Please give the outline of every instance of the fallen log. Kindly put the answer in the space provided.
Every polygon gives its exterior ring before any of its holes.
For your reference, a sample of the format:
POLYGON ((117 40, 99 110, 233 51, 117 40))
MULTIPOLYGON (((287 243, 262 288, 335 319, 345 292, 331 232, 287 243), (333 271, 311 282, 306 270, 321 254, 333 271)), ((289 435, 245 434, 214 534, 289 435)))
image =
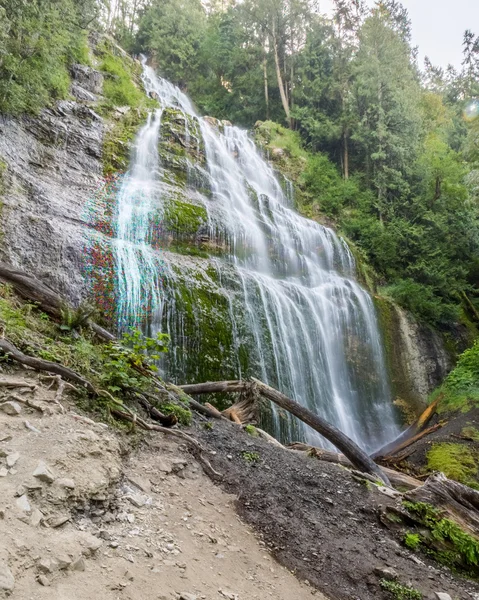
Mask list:
POLYGON ((393 455, 406 447, 403 444, 414 437, 419 433, 424 430, 436 412, 439 403, 443 395, 440 395, 434 402, 429 405, 416 421, 416 422, 404 431, 394 440, 373 453, 371 457, 375 459, 393 455))
MULTIPOLYGON (((338 464, 351 469, 354 465, 342 454, 301 443, 295 442, 287 446, 288 449, 299 451, 308 452, 312 456, 322 461, 338 464)), ((399 472, 382 465, 382 470, 386 473, 392 485, 407 490, 412 490, 423 485, 423 482, 406 474, 399 472)))
POLYGON ((443 427, 445 423, 439 423, 431 427, 422 431, 411 438, 405 441, 394 448, 394 452, 387 456, 375 457, 376 460, 382 462, 387 462, 393 460, 394 456, 398 454, 416 442, 443 427))
POLYGON ((32 368, 38 371, 44 371, 54 373, 69 381, 72 381, 80 385, 93 394, 98 394, 94 387, 90 382, 74 371, 60 364, 24 354, 10 342, 6 339, 0 338, 0 350, 8 356, 21 364, 32 368))
MULTIPOLYGON (((61 296, 55 292, 45 284, 33 276, 23 271, 14 268, 0 261, 0 281, 11 285, 17 294, 26 300, 36 303, 44 312, 57 319, 61 319, 62 310, 65 305, 65 303, 61 296)), ((115 340, 115 336, 104 328, 89 319, 87 323, 100 339, 107 341, 111 341, 115 340)))
POLYGON ((204 384, 177 386, 188 394, 202 394, 224 392, 248 392, 253 393, 253 387, 256 392, 295 416, 322 435, 337 447, 351 462, 358 470, 376 476, 387 485, 390 485, 388 478, 378 465, 352 440, 338 429, 285 395, 260 381, 254 378, 250 381, 236 381, 208 382, 204 384))
POLYGON ((443 473, 438 473, 429 477, 424 485, 406 494, 406 499, 415 503, 425 503, 437 508, 443 518, 449 518, 459 524, 461 528, 479 539, 479 492, 458 482, 447 479, 443 473))

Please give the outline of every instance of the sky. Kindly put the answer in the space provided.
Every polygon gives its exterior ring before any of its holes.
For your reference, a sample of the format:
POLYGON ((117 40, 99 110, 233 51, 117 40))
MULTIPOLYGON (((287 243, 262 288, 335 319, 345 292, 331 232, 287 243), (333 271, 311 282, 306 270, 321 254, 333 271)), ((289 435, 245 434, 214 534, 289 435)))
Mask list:
MULTIPOLYGON (((403 6, 408 10, 412 23, 413 45, 419 46, 420 64, 422 66, 424 56, 428 56, 434 65, 444 67, 450 63, 460 69, 462 58, 462 40, 465 29, 470 29, 479 36, 479 0, 402 0, 403 6)), ((320 11, 330 13, 333 4, 332 0, 320 0, 320 11)), ((374 4, 373 0, 366 0, 370 7, 374 4)))

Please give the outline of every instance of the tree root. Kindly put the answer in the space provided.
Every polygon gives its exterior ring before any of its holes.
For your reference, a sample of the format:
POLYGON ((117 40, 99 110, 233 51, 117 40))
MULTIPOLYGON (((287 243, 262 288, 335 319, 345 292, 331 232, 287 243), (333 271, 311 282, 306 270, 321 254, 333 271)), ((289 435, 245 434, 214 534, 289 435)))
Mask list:
POLYGON ((202 466, 206 474, 214 480, 220 480, 224 477, 219 473, 215 471, 209 462, 203 455, 204 449, 196 439, 178 430, 168 428, 158 425, 148 423, 136 415, 130 412, 126 412, 116 409, 112 409, 110 413, 124 420, 137 424, 143 429, 149 431, 155 431, 181 439, 188 444, 194 456, 202 466))

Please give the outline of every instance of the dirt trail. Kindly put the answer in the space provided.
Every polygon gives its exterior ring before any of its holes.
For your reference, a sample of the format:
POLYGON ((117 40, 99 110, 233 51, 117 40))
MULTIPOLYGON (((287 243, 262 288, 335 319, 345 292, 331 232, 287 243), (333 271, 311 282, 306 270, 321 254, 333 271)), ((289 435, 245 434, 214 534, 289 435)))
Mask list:
POLYGON ((139 450, 126 454, 121 437, 106 426, 75 415, 74 408, 64 403, 65 413, 54 403, 55 385, 48 391, 31 372, 4 374, 0 373, 0 380, 23 380, 38 386, 34 394, 26 388, 0 388, 0 455, 0 598, 7 595, 14 600, 173 600, 181 598, 185 600, 302 600, 326 598, 308 585, 300 582, 286 569, 275 562, 263 544, 238 517, 234 509, 235 498, 211 482, 185 448, 158 435, 148 437, 139 450))

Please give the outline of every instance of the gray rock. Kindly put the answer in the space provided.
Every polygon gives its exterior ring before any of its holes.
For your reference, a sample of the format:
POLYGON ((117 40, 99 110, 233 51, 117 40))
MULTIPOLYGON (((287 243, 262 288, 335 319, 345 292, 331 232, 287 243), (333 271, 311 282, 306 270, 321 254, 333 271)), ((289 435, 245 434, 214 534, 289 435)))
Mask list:
POLYGON ((72 563, 72 559, 67 555, 65 554, 61 554, 55 557, 55 559, 59 570, 64 570, 68 568, 72 563))
POLYGON ((14 577, 7 564, 0 560, 0 590, 4 591, 9 592, 13 591, 15 585, 15 581, 14 577))
POLYGON ((8 471, 7 468, 3 467, 0 467, 0 477, 6 477, 8 475, 8 471))
POLYGON ((435 592, 435 597, 436 595, 437 600, 452 600, 451 596, 449 594, 441 592, 435 592))
POLYGON ((58 515, 60 516, 53 517, 49 519, 48 519, 47 523, 49 527, 53 528, 57 528, 61 526, 70 520, 70 516, 68 515, 58 515))
POLYGON ((139 494, 131 493, 126 496, 126 497, 135 507, 140 508, 144 506, 148 503, 152 501, 151 500, 148 496, 138 493, 139 494))
POLYGON ((50 559, 45 557, 45 558, 40 559, 40 560, 37 564, 38 570, 43 573, 52 573, 56 570, 57 566, 55 562, 50 559))
POLYGON ((22 409, 20 404, 18 402, 12 401, 8 401, 1 404, 0 405, 0 410, 7 414, 11 416, 15 416, 20 414, 22 409))
POLYGON ((30 513, 32 511, 30 503, 26 494, 25 494, 21 496, 16 500, 16 505, 21 511, 30 513))
POLYGON ((79 64, 74 64, 71 68, 72 77, 76 83, 86 90, 94 94, 100 94, 102 91, 103 81, 104 79, 102 73, 88 66, 79 64))
POLYGON ((36 508, 34 508, 31 515, 30 524, 34 527, 38 527, 41 523, 43 519, 43 515, 44 516, 42 512, 36 508))
POLYGON ((78 100, 86 102, 94 102, 97 100, 97 96, 85 89, 81 86, 74 83, 71 87, 71 94, 78 100))
POLYGON ((391 581, 397 580, 399 576, 397 572, 393 569, 388 567, 383 567, 379 566, 374 569, 374 573, 378 576, 384 579, 391 581))
POLYGON ((20 457, 20 453, 18 452, 14 452, 12 453, 7 455, 6 460, 7 467, 11 468, 15 465, 20 457))
POLYGON ((75 481, 72 479, 65 478, 61 478, 61 479, 56 480, 56 485, 63 488, 70 489, 74 489, 75 487, 75 481))
POLYGON ((52 471, 44 461, 40 461, 37 466, 34 472, 33 471, 33 476, 41 481, 52 484, 55 479, 55 477, 52 471))
POLYGON ((179 600, 197 600, 198 598, 198 596, 194 594, 183 592, 181 594, 180 592, 179 600))
POLYGON ((70 566, 71 570, 80 571, 85 571, 85 562, 84 557, 80 556, 73 561, 70 566))
POLYGON ((43 574, 40 574, 37 578, 37 580, 41 585, 46 587, 50 586, 50 582, 47 576, 43 574))

